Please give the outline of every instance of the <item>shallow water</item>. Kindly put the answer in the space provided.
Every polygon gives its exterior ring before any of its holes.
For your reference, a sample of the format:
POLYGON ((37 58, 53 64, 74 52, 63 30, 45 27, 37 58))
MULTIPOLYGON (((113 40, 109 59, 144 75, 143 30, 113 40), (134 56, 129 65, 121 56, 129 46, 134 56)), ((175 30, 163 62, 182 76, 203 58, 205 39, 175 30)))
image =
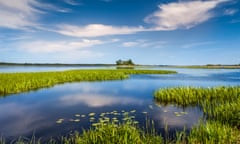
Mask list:
POLYGON ((196 86, 207 87, 224 85, 225 86, 240 85, 240 70, 210 69, 171 69, 179 71, 179 74, 163 75, 132 75, 129 79, 121 81, 90 82, 72 83, 57 85, 51 88, 44 89, 8 96, 9 97, 0 98, 0 136, 11 138, 22 136, 30 136, 34 135, 39 138, 59 137, 62 135, 66 135, 75 130, 81 131, 83 128, 88 129, 92 122, 89 121, 90 117, 87 115, 94 112, 96 121, 102 112, 109 112, 108 117, 116 117, 120 119, 122 116, 111 114, 111 112, 116 111, 118 112, 135 110, 137 111, 130 114, 134 115, 139 122, 140 127, 144 127, 146 118, 152 120, 154 120, 155 126, 159 132, 164 131, 165 124, 173 131, 184 128, 189 129, 200 120, 203 116, 202 112, 196 107, 190 107, 183 109, 172 105, 162 106, 156 105, 153 99, 153 92, 159 88, 182 86, 196 86), (61 124, 55 123, 60 119, 64 119, 61 124), (75 122, 76 118, 81 120, 79 122, 75 122), (180 113, 180 115, 176 115, 176 111, 180 113), (181 112, 186 112, 186 114, 181 114, 181 112), (85 115, 85 117, 81 117, 81 115, 85 115))

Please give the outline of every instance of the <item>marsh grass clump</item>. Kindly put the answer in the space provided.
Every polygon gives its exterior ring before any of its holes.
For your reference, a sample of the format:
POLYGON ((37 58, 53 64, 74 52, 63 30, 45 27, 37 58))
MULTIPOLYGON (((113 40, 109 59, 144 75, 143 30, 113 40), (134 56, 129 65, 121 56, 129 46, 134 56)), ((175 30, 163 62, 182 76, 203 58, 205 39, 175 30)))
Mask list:
POLYGON ((0 73, 0 96, 4 96, 6 95, 34 90, 41 88, 47 87, 51 87, 57 84, 59 84, 67 82, 71 82, 92 81, 96 81, 117 80, 122 80, 128 78, 130 74, 167 74, 176 73, 175 71, 155 70, 113 70, 110 69, 106 70, 103 69, 99 70, 73 70, 54 72, 41 72, 19 73, 0 73))
POLYGON ((190 134, 187 139, 189 143, 199 143, 216 144, 239 144, 240 142, 240 130, 227 124, 223 124, 219 122, 213 121, 208 121, 205 123, 201 122, 198 126, 193 127, 193 128, 190 133, 190 134))
POLYGON ((137 144, 135 143, 142 144, 146 144, 144 143, 152 144, 159 143, 159 144, 163 143, 163 138, 152 131, 152 133, 147 133, 138 127, 138 122, 133 118, 135 117, 130 116, 127 114, 125 114, 123 119, 122 117, 122 121, 115 117, 111 118, 105 117, 101 118, 100 117, 98 122, 94 123, 92 123, 92 127, 88 130, 84 130, 83 134, 78 134, 80 133, 76 132, 70 137, 67 137, 63 139, 64 143, 75 144, 103 144, 101 143, 108 144, 137 144))
POLYGON ((207 119, 219 121, 223 123, 227 123, 231 125, 239 127, 240 125, 240 87, 236 86, 237 87, 226 87, 204 88, 182 87, 173 88, 161 89, 155 92, 154 97, 157 102, 168 103, 173 103, 183 107, 195 105, 195 106, 199 106, 203 111, 207 119))
POLYGON ((154 95, 155 101, 158 103, 162 103, 167 104, 169 103, 184 107, 189 106, 198 106, 204 112, 206 120, 205 122, 200 122, 197 126, 193 127, 191 131, 189 136, 183 140, 189 143, 208 143, 212 144, 219 143, 240 143, 240 89, 239 85, 234 87, 222 87, 204 88, 182 87, 162 89, 156 91, 154 95))

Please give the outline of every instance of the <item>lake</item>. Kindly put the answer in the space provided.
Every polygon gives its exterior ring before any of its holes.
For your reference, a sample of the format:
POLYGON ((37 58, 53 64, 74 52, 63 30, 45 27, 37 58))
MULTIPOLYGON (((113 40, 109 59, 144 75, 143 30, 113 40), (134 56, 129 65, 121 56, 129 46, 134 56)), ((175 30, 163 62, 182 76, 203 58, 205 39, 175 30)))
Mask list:
MULTIPOLYGON (((69 83, 58 85, 51 88, 40 89, 35 91, 31 91, 26 93, 16 94, 0 98, 0 135, 9 139, 13 139, 22 136, 30 137, 34 135, 38 138, 47 138, 54 137, 59 138, 63 135, 66 135, 76 130, 81 132, 84 129, 88 129, 100 116, 103 113, 111 118, 116 117, 122 120, 122 113, 127 111, 130 115, 134 116, 139 123, 139 127, 145 127, 146 119, 153 120, 156 128, 160 133, 164 131, 165 125, 167 124, 170 132, 175 132, 175 130, 189 129, 203 117, 203 114, 198 107, 192 107, 182 108, 172 105, 165 106, 156 104, 153 99, 154 91, 160 88, 183 86, 211 87, 214 86, 234 86, 240 84, 240 70, 236 69, 232 70, 228 69, 193 69, 171 68, 157 67, 151 69, 163 69, 176 70, 179 74, 159 75, 131 75, 129 79, 121 80, 98 82, 91 82, 69 83), (176 112, 181 113, 185 113, 180 116, 176 116, 176 112), (94 113, 94 119, 87 114, 94 113), (58 119, 62 119, 60 124, 58 119)), ((26 67, 0 67, 0 72, 45 71, 68 70, 76 67, 26 67)), ((90 67, 93 68, 100 68, 98 67, 90 67)))

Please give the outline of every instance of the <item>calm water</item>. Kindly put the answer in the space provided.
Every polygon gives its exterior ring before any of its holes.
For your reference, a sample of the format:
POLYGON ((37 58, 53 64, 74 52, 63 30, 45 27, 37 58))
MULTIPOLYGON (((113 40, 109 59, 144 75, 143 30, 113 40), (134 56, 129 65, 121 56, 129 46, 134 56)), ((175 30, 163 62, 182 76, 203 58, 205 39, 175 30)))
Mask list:
MULTIPOLYGON (((110 113, 113 111, 119 111, 117 112, 136 110, 136 112, 132 113, 140 123, 140 127, 144 127, 146 118, 154 120, 156 128, 161 132, 166 124, 168 125, 171 131, 185 128, 190 129, 193 125, 197 123, 199 119, 203 117, 202 112, 196 107, 189 107, 184 109, 176 107, 172 105, 164 106, 159 106, 154 103, 153 98, 153 92, 159 88, 182 86, 201 86, 206 87, 223 85, 227 86, 240 85, 240 70, 231 70, 183 69, 172 69, 178 71, 178 74, 168 75, 132 75, 129 79, 121 81, 90 82, 72 83, 57 85, 51 88, 28 92, 9 96, 4 98, 0 98, 0 135, 4 137, 11 138, 22 136, 32 136, 33 134, 37 137, 59 137, 62 135, 66 135, 75 130, 81 131, 83 128, 87 129, 91 125, 88 114, 93 112, 96 113, 96 121, 102 112, 109 112, 109 117, 116 117, 110 113), (183 112, 183 111, 188 113, 177 117, 174 112, 183 112), (64 121, 60 124, 55 123, 59 119, 64 119, 64 121), (85 117, 77 117, 76 114, 85 115, 85 117), (75 119, 80 119, 80 122, 74 122, 75 119), (141 113, 143 112, 147 112, 147 114, 141 113)), ((119 118, 122 116, 115 116, 119 118)))

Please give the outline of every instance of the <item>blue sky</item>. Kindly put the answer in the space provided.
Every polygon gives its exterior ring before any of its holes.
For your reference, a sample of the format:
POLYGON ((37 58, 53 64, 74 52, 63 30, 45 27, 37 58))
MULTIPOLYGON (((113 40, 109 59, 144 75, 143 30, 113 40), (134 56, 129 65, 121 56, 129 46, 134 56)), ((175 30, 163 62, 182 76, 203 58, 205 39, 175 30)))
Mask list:
POLYGON ((119 59, 131 59, 138 64, 158 64, 181 65, 212 64, 240 64, 240 0, 0 0, 0 61, 4 62, 35 63, 114 63, 119 59))

